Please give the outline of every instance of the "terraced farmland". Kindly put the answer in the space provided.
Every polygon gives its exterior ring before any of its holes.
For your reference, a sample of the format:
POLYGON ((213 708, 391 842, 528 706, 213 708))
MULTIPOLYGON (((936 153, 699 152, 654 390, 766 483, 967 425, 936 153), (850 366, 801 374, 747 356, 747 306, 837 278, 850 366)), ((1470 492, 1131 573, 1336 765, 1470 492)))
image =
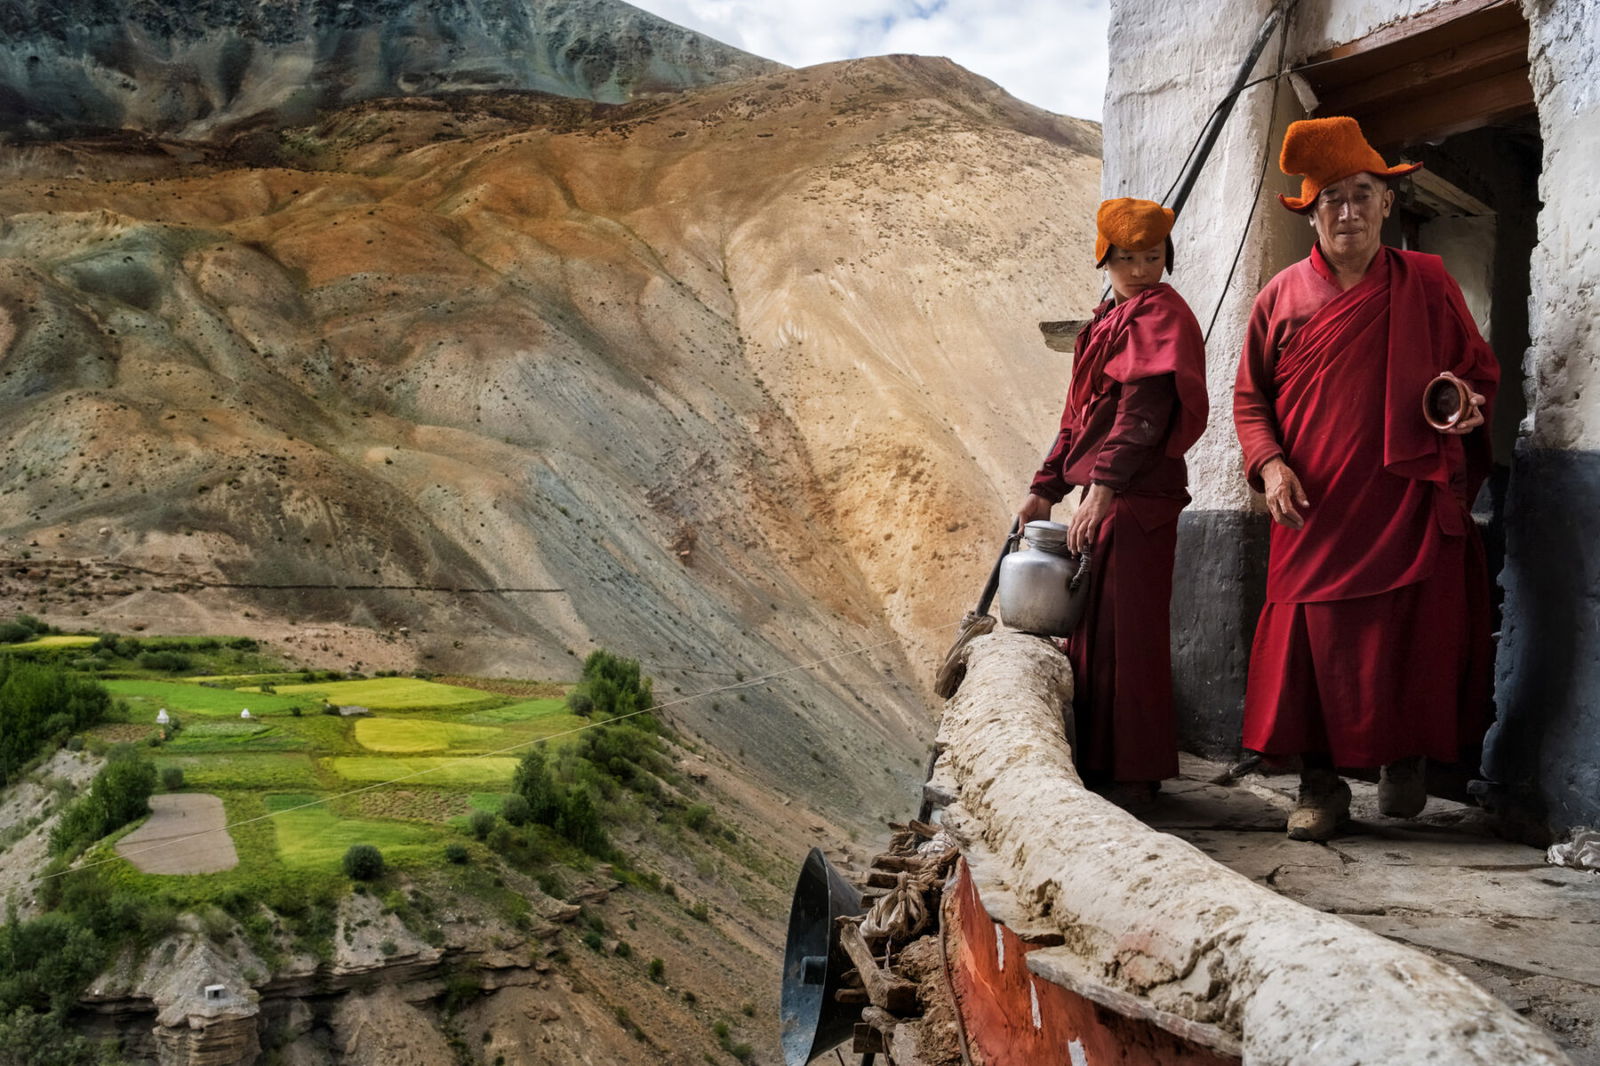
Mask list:
POLYGON ((435 864, 443 844, 471 842, 465 816, 474 810, 498 811, 525 748, 548 737, 562 744, 589 721, 571 713, 563 699, 526 694, 404 677, 313 681, 253 664, 253 671, 185 679, 123 678, 103 682, 128 708, 127 721, 98 727, 106 741, 156 743, 152 756, 159 770, 181 769, 184 790, 221 796, 242 855, 239 871, 210 875, 209 888, 196 881, 195 892, 224 891, 234 877, 339 877, 340 858, 352 843, 374 844, 399 867, 423 856, 435 864), (367 715, 345 716, 324 712, 327 705, 367 707, 367 715), (178 729, 158 727, 155 716, 163 707, 182 724, 178 729))

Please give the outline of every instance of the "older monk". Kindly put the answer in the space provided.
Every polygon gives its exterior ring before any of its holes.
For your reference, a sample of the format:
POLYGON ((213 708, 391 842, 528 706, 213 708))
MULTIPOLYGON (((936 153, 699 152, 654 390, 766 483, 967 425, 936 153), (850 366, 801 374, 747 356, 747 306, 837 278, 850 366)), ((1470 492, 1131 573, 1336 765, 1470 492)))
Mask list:
POLYGON ((1422 758, 1453 761, 1481 737, 1490 701, 1488 584, 1482 547, 1467 509, 1490 467, 1486 416, 1498 379, 1498 366, 1439 257, 1383 246, 1380 230, 1395 201, 1388 181, 1421 165, 1387 166, 1350 117, 1296 121, 1286 133, 1280 163, 1284 173, 1303 176, 1301 197, 1279 197, 1288 209, 1308 216, 1317 239, 1308 257, 1274 276, 1255 301, 1235 386, 1235 421, 1251 486, 1263 493, 1272 520, 1267 595, 1255 635, 1247 686, 1243 743, 1274 762, 1301 761, 1300 795, 1287 827, 1293 839, 1327 840, 1348 814, 1351 792, 1335 768, 1380 768, 1380 808, 1388 816, 1412 817, 1426 804, 1422 758), (1466 397, 1453 424, 1438 429, 1424 416, 1423 395, 1440 375, 1463 382, 1466 397))

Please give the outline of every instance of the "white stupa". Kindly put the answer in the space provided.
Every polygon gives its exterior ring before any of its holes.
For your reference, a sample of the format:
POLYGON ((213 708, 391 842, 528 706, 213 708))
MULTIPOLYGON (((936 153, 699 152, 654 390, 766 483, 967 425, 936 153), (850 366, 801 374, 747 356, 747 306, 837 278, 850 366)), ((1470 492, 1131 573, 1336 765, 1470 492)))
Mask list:
POLYGON ((170 723, 170 717, 166 708, 161 708, 158 712, 156 719, 157 724, 165 725, 170 723))
POLYGON ((240 713, 240 717, 243 719, 248 719, 252 717, 250 712, 247 708, 243 708, 240 713))

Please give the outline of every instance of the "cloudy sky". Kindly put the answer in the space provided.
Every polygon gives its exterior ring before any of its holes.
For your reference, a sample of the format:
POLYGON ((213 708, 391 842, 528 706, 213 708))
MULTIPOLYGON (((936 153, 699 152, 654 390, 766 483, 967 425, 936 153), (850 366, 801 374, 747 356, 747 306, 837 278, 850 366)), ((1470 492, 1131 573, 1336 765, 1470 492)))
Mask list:
POLYGON ((796 67, 861 56, 903 53, 945 56, 1000 85, 1016 97, 1059 113, 1100 120, 1106 73, 1107 0, 629 0, 636 6, 749 52, 796 67))

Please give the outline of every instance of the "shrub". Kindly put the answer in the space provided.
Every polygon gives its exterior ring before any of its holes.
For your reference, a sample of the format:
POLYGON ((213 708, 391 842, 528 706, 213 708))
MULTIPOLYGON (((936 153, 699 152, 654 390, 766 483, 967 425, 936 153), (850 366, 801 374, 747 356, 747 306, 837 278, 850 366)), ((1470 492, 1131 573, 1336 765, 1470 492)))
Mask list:
POLYGON ((139 655, 138 663, 144 669, 175 673, 189 670, 192 662, 188 656, 176 651, 152 651, 139 655))
POLYGON ((508 825, 501 823, 496 825, 490 833, 486 841, 487 845, 498 854, 505 855, 510 853, 517 845, 517 836, 508 825))
POLYGON ((501 816, 509 823, 514 826, 521 826, 529 822, 531 817, 531 807, 528 799, 519 793, 512 793, 506 797, 501 809, 501 816))
POLYGON ((689 806, 684 813, 684 820, 686 825, 697 832, 703 831, 710 824, 712 812, 710 806, 700 803, 689 806))
POLYGON ((648 974, 651 980, 658 983, 664 980, 665 968, 664 960, 659 957, 653 957, 648 964, 648 974))
POLYGON ((343 870, 347 876, 356 881, 372 881, 382 876, 386 865, 381 852, 376 846, 365 844, 351 845, 343 857, 343 870))
POLYGON ((469 817, 469 827, 474 837, 481 841, 487 838, 495 827, 497 819, 493 813, 485 811, 476 811, 469 817))
POLYGON ((185 779, 184 770, 180 767, 174 766, 168 766, 161 771, 161 780, 163 788, 168 792, 178 791, 184 787, 185 779))
POLYGON ((603 941, 601 934, 595 930, 590 930, 584 934, 583 939, 584 944, 592 950, 598 953, 602 951, 603 941))
POLYGON ((444 852, 444 856, 447 862, 458 865, 464 865, 468 863, 470 855, 466 846, 458 842, 453 842, 446 845, 444 852))

